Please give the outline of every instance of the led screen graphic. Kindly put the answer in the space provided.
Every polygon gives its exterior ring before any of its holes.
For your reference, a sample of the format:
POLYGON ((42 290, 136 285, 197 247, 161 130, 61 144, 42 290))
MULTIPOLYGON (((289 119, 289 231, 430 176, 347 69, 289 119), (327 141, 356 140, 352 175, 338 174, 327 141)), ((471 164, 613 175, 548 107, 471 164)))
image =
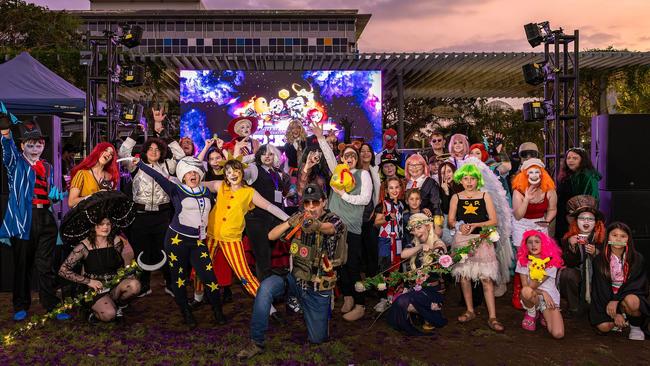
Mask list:
POLYGON ((333 131, 342 141, 343 133, 340 121, 343 117, 353 121, 351 135, 362 137, 378 152, 381 146, 381 102, 381 71, 302 71, 298 72, 284 71, 256 72, 201 70, 180 70, 181 136, 190 136, 200 149, 206 140, 216 134, 225 141, 232 140, 226 131, 230 119, 241 116, 255 116, 258 120, 258 130, 253 136, 263 143, 269 142, 278 145, 284 145, 285 132, 292 119, 300 119, 310 135, 309 125, 311 121, 320 123, 326 133, 333 131))

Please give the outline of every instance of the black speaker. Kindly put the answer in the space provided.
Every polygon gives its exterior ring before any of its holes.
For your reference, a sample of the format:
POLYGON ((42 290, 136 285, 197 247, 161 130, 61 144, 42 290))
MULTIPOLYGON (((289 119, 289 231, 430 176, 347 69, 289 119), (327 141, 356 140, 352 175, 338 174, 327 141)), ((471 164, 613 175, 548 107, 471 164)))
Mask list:
POLYGON ((650 237, 644 237, 638 238, 634 237, 634 243, 637 250, 644 257, 646 273, 650 273, 650 237))
POLYGON ((626 223, 632 230, 634 237, 650 237, 650 222, 648 219, 650 212, 650 191, 610 191, 600 190, 600 210, 606 215, 608 224, 614 221, 620 221, 626 223))
POLYGON ((603 174, 603 178, 600 182, 600 189, 612 191, 619 190, 650 190, 650 170, 644 164, 644 158, 647 154, 647 148, 650 124, 650 114, 618 114, 616 115, 599 115, 592 118, 591 132, 592 136, 591 147, 592 161, 598 171, 603 174))

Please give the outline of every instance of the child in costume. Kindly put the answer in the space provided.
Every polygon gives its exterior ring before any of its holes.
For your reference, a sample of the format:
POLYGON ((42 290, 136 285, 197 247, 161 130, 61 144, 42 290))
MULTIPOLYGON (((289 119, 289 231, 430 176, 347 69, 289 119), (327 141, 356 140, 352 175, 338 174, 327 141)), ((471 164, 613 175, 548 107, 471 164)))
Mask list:
POLYGON ((256 117, 250 116, 248 117, 239 117, 232 120, 228 123, 227 129, 232 138, 232 140, 223 145, 223 149, 228 151, 236 157, 241 155, 243 157, 242 161, 246 163, 254 162, 254 155, 260 147, 260 142, 250 136, 255 133, 258 127, 258 121, 256 117))
POLYGON ((375 218, 374 223, 379 229, 379 234, 377 242, 378 246, 378 265, 381 272, 388 270, 392 271, 399 270, 400 256, 402 249, 403 237, 402 233, 403 221, 404 204, 399 198, 402 194, 402 188, 399 178, 390 178, 385 181, 387 194, 375 208, 375 218))
POLYGON ((421 197, 419 189, 415 188, 406 191, 405 196, 406 207, 404 209, 402 218, 403 224, 403 228, 402 230, 404 243, 410 243, 413 239, 407 227, 409 221, 411 216, 417 213, 423 213, 420 209, 421 203, 421 197))
MULTIPOLYGON (((421 285, 417 285, 411 290, 398 295, 389 310, 387 317, 388 323, 396 329, 403 331, 409 335, 423 335, 432 334, 431 330, 445 326, 447 322, 442 313, 442 305, 444 300, 438 276, 432 273, 428 275, 421 285), (415 327, 411 318, 413 314, 417 314, 424 320, 423 331, 415 327)), ((412 215, 407 225, 413 235, 413 241, 407 245, 401 253, 401 259, 411 258, 408 270, 416 270, 424 264, 425 256, 432 251, 446 252, 446 245, 435 235, 433 219, 421 213, 412 215)))
POLYGON ((413 154, 406 160, 405 167, 406 177, 407 181, 406 185, 406 189, 418 188, 420 190, 421 202, 421 209, 423 213, 428 213, 432 215, 434 220, 436 235, 442 236, 442 225, 444 220, 440 206, 440 188, 437 182, 429 176, 428 165, 423 156, 419 154, 413 154))
MULTIPOLYGON (((9 200, 0 232, 0 239, 9 239, 13 252, 14 263, 13 304, 15 321, 21 321, 25 319, 31 303, 31 294, 32 274, 35 266, 37 273, 40 303, 48 312, 54 309, 60 302, 55 293, 54 254, 58 231, 54 216, 50 210, 50 205, 63 197, 54 183, 54 172, 51 164, 40 158, 45 146, 45 137, 34 121, 27 122, 21 125, 22 134, 21 153, 16 146, 10 128, 12 123, 18 123, 17 118, 6 111, 3 103, 0 114, 0 126, 3 163, 6 169, 9 192, 9 200)), ((70 317, 66 314, 56 317, 62 320, 70 317)))
POLYGON ((628 337, 631 340, 644 340, 645 336, 641 327, 646 319, 650 314, 650 305, 648 301, 648 281, 643 256, 635 249, 631 229, 623 223, 614 222, 607 229, 607 243, 594 262, 594 269, 591 306, 590 311, 590 321, 600 332, 621 331, 629 322, 630 330, 628 337))
MULTIPOLYGON (((467 163, 458 169, 454 175, 454 181, 463 185, 464 190, 451 197, 448 223, 450 228, 455 227, 456 233, 452 246, 452 251, 466 246, 470 240, 477 239, 482 227, 497 225, 498 221, 496 211, 490 193, 479 191, 484 184, 484 178, 477 166, 471 163, 467 163)), ((464 262, 455 264, 451 272, 460 282, 467 309, 457 320, 462 323, 470 322, 476 317, 473 305, 472 292, 472 281, 482 281, 484 295, 489 314, 488 325, 491 329, 497 332, 504 332, 504 326, 497 320, 494 293, 494 283, 499 280, 499 262, 493 245, 485 238, 481 238, 480 244, 464 262)))
MULTIPOLYGON (((523 233, 529 230, 534 230, 548 234, 548 226, 554 219, 557 212, 557 197, 553 180, 545 169, 545 164, 537 158, 532 158, 523 162, 521 169, 514 178, 512 182, 513 190, 513 205, 512 236, 514 245, 518 246, 522 243, 523 233)), ((522 308, 519 299, 521 284, 519 276, 515 276, 512 303, 515 308, 522 308)))
POLYGON ((561 250, 554 241, 545 233, 534 230, 529 230, 524 233, 517 254, 517 263, 515 271, 519 275, 522 286, 520 293, 521 302, 526 312, 521 324, 524 330, 535 331, 538 317, 540 313, 550 334, 558 340, 564 337, 564 326, 562 316, 560 312, 560 294, 556 285, 556 281, 559 269, 563 266, 561 255, 561 250), (537 267, 533 266, 537 262, 542 263, 537 267), (535 274, 534 270, 540 272, 535 274))

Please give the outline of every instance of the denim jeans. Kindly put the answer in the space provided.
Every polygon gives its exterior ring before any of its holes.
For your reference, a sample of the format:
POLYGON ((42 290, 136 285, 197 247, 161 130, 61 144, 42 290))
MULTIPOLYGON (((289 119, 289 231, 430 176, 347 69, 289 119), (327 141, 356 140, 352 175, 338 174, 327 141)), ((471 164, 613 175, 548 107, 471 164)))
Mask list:
POLYGON ((263 346, 265 333, 268 328, 268 321, 270 308, 274 300, 282 296, 285 291, 287 285, 290 294, 297 297, 303 311, 308 333, 310 343, 321 343, 327 340, 328 333, 329 308, 331 304, 332 291, 315 291, 311 289, 304 290, 297 284, 295 279, 292 274, 288 274, 286 279, 277 275, 272 275, 263 280, 256 295, 251 322, 251 339, 258 345, 263 346))

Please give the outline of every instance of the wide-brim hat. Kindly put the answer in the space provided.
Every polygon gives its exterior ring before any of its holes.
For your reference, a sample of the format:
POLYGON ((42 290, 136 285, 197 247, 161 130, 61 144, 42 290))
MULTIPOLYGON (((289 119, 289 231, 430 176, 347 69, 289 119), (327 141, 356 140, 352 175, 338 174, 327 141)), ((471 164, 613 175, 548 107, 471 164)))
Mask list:
POLYGON ((581 213, 586 212, 590 212, 594 215, 597 220, 604 220, 604 215, 598 208, 598 202, 593 196, 587 195, 579 195, 573 197, 567 202, 566 207, 568 216, 574 219, 578 217, 581 213))
POLYGON ((240 117, 233 119, 228 123, 227 130, 229 134, 230 134, 232 138, 236 138, 240 136, 235 132, 235 128, 236 124, 242 121, 249 121, 251 124, 251 134, 254 134, 257 130, 258 126, 258 122, 257 118, 253 117, 245 116, 244 117, 240 117))
POLYGON ((107 218, 112 222, 111 235, 115 235, 132 223, 135 217, 134 203, 130 198, 120 191, 100 191, 95 193, 83 200, 76 206, 67 212, 61 223, 60 231, 62 239, 66 244, 74 246, 87 237, 91 230, 94 230, 95 226, 100 223, 103 218, 107 218))

